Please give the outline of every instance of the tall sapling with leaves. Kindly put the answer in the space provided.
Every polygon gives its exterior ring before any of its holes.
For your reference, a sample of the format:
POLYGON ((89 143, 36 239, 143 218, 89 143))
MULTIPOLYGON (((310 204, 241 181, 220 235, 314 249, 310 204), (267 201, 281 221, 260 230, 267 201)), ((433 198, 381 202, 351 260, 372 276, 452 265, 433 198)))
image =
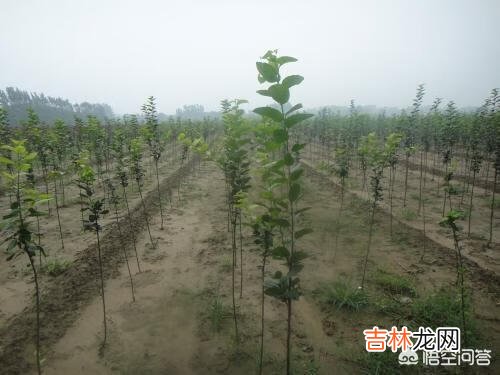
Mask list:
POLYGON ((41 212, 37 210, 37 206, 48 201, 49 196, 40 193, 34 189, 30 188, 26 180, 26 175, 31 169, 37 154, 28 152, 25 146, 25 140, 22 141, 12 140, 11 145, 3 145, 1 149, 8 153, 10 157, 0 156, 0 165, 7 167, 8 171, 4 171, 3 175, 15 198, 11 203, 9 212, 3 216, 0 227, 2 231, 8 233, 5 242, 8 242, 7 251, 9 260, 24 253, 28 257, 34 278, 35 286, 36 314, 36 359, 38 374, 41 374, 40 343, 40 288, 37 271, 35 267, 34 260, 37 252, 45 255, 44 249, 34 241, 33 236, 34 233, 31 228, 31 218, 41 216, 41 212))
POLYGON ((268 204, 269 209, 274 211, 273 216, 280 217, 276 221, 278 231, 282 233, 281 239, 272 250, 273 257, 285 261, 287 271, 284 275, 281 271, 275 272, 274 276, 266 282, 266 293, 285 303, 287 307, 286 371, 288 375, 292 373, 291 362, 292 303, 300 297, 300 280, 297 275, 303 267, 303 261, 306 257, 306 252, 297 249, 297 240, 308 233, 313 232, 311 228, 298 229, 300 216, 304 209, 299 209, 299 203, 303 193, 302 186, 302 178, 303 170, 300 164, 300 153, 306 144, 292 143, 290 133, 291 128, 300 122, 313 116, 309 113, 293 113, 302 108, 302 104, 296 104, 285 112, 284 105, 290 101, 290 88, 299 84, 303 81, 303 77, 299 75, 292 75, 282 78, 281 73, 281 67, 285 64, 297 61, 297 59, 287 56, 278 56, 277 51, 268 51, 256 65, 259 73, 258 78, 260 83, 269 82, 270 86, 266 89, 257 91, 260 95, 271 97, 280 110, 270 107, 254 108, 254 112, 281 125, 273 132, 273 141, 279 154, 278 158, 264 167, 265 173, 268 177, 267 183, 274 186, 276 194, 267 195, 268 199, 273 199, 275 204, 268 204))
POLYGON ((82 210, 87 213, 87 217, 84 221, 84 230, 93 231, 96 235, 98 255, 98 260, 100 279, 100 286, 102 299, 103 313, 104 339, 103 337, 102 348, 106 345, 107 335, 107 322, 104 283, 104 276, 102 260, 102 256, 100 242, 100 233, 102 229, 100 222, 101 217, 109 212, 105 207, 105 198, 96 198, 94 186, 96 179, 95 173, 91 166, 87 164, 80 164, 79 167, 77 185, 81 190, 81 196, 84 200, 82 210))

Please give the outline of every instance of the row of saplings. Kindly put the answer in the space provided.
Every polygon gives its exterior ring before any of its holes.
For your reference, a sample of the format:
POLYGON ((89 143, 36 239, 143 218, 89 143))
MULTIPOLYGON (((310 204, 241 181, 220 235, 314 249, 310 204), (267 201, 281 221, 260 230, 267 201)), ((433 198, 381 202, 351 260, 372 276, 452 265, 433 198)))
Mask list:
MULTIPOLYGON (((245 100, 222 101, 222 109, 225 128, 223 149, 217 161, 225 176, 228 217, 228 228, 231 234, 232 260, 232 312, 236 344, 240 341, 236 301, 235 274, 239 230, 240 260, 242 255, 241 225, 243 213, 252 226, 255 239, 261 250, 261 303, 260 346, 258 366, 259 375, 263 373, 265 294, 276 298, 285 304, 287 318, 286 351, 286 374, 292 374, 291 356, 292 306, 301 295, 299 273, 308 254, 297 247, 297 240, 313 231, 302 226, 302 214, 311 207, 301 207, 303 169, 300 164, 301 151, 306 144, 293 142, 293 126, 313 115, 298 111, 303 105, 298 104, 285 111, 284 106, 290 99, 290 88, 301 83, 304 78, 296 74, 281 78, 280 68, 285 64, 296 61, 293 57, 277 55, 277 51, 268 51, 257 64, 259 83, 270 82, 268 89, 257 91, 262 95, 272 97, 275 105, 253 109, 263 117, 263 123, 253 127, 243 120, 243 112, 239 107, 245 100), (254 151, 262 190, 257 195, 248 193, 250 186, 250 159, 248 154, 250 150, 254 151), (284 260, 284 267, 274 272, 270 278, 266 278, 266 268, 269 258, 284 260)), ((399 133, 390 134, 383 143, 372 132, 364 140, 368 165, 371 170, 371 189, 372 195, 367 246, 364 258, 360 292, 364 287, 377 207, 382 198, 382 181, 384 169, 393 167, 397 152, 402 139, 399 133)), ((456 222, 463 214, 452 210, 443 219, 442 224, 452 229, 457 257, 456 267, 457 275, 457 286, 461 297, 462 331, 466 335, 464 270, 456 222)), ((336 151, 337 166, 336 170, 341 182, 341 201, 337 217, 341 217, 349 165, 346 148, 339 147, 336 151)), ((239 294, 241 298, 243 285, 243 271, 242 269, 239 294)), ((337 248, 339 234, 337 226, 335 252, 337 248)))
MULTIPOLYGON (((142 211, 152 247, 156 246, 151 233, 149 219, 142 191, 145 173, 142 161, 144 151, 143 142, 148 143, 155 165, 158 198, 163 228, 163 212, 161 201, 158 161, 163 150, 159 137, 158 123, 152 97, 148 100, 149 107, 143 108, 147 115, 146 126, 151 137, 145 139, 137 138, 131 139, 126 146, 125 139, 119 129, 115 133, 115 141, 113 148, 116 164, 115 179, 121 187, 121 197, 112 179, 101 181, 107 190, 107 199, 96 193, 98 178, 91 164, 88 152, 82 151, 77 159, 73 160, 73 167, 78 177, 75 182, 79 189, 82 224, 83 230, 95 232, 100 279, 100 292, 102 299, 104 334, 101 348, 105 346, 107 338, 106 307, 104 288, 104 275, 101 250, 102 217, 112 210, 120 240, 124 239, 119 218, 119 206, 122 200, 127 210, 126 223, 130 228, 135 256, 139 272, 141 272, 136 240, 127 193, 130 176, 135 180, 140 196, 142 211), (128 158, 124 153, 125 145, 129 152, 128 158)), ((11 140, 11 145, 1 145, 2 153, 0 160, 3 180, 9 191, 11 200, 9 212, 3 216, 0 228, 5 235, 4 241, 7 245, 8 261, 24 253, 28 257, 34 278, 35 286, 36 318, 36 360, 38 373, 41 374, 40 333, 40 292, 39 277, 35 263, 36 255, 45 256, 45 252, 40 240, 40 217, 46 214, 39 207, 52 199, 50 195, 37 190, 33 170, 37 156, 37 152, 30 152, 26 145, 26 140, 11 140), (37 227, 33 229, 35 219, 37 227)), ((200 138, 192 139, 181 133, 179 139, 187 149, 201 154, 206 152, 207 146, 200 138)), ((132 298, 135 302, 133 278, 126 249, 127 244, 123 243, 121 247, 129 275, 132 298)), ((59 207, 56 201, 57 212, 59 207)))

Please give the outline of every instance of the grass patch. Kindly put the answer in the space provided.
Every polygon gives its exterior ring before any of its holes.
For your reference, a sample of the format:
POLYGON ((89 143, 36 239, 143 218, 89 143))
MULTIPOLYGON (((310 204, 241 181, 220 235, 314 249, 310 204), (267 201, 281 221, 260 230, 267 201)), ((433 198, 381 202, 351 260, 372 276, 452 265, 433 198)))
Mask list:
POLYGON ((218 296, 216 296, 211 303, 209 309, 209 315, 212 328, 214 332, 220 332, 224 320, 230 315, 227 307, 226 307, 218 296))
POLYGON ((317 298, 321 306, 327 309, 334 307, 338 309, 344 309, 352 311, 358 311, 369 305, 368 296, 366 292, 351 285, 344 281, 336 281, 332 283, 326 283, 314 291, 314 294, 317 298))
POLYGON ((379 269, 371 276, 371 281, 383 289, 383 290, 392 294, 399 294, 406 295, 414 297, 417 293, 411 281, 407 278, 403 276, 398 275, 379 269))
MULTIPOLYGON (((442 289, 431 295, 418 299, 413 303, 411 311, 412 319, 415 324, 414 328, 418 326, 423 326, 435 329, 438 327, 458 327, 462 329, 461 310, 461 303, 460 294, 453 288, 448 289, 442 289)), ((467 338, 467 345, 470 347, 479 342, 479 332, 476 321, 474 320, 470 298, 466 296, 465 311, 465 315, 467 338)))
POLYGON ((70 267, 72 263, 71 261, 57 258, 51 258, 45 262, 42 266, 41 269, 42 273, 44 273, 54 277, 59 275, 63 273, 70 267))

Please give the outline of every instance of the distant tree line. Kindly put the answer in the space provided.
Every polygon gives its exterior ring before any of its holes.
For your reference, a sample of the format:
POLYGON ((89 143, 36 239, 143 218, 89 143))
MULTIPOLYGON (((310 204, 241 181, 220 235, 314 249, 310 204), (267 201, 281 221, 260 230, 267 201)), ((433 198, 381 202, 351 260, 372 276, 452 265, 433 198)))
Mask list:
POLYGON ((215 111, 205 112, 204 106, 199 104, 194 104, 190 105, 183 105, 183 107, 176 110, 176 117, 181 119, 202 120, 206 118, 220 118, 220 113, 215 111))
POLYGON ((113 117, 114 115, 111 107, 106 104, 85 102, 72 104, 66 99, 48 96, 42 93, 33 93, 13 87, 8 87, 4 90, 0 90, 0 106, 7 110, 9 124, 16 125, 27 120, 27 109, 32 108, 43 122, 53 122, 57 119, 62 120, 68 123, 73 123, 75 116, 84 118, 90 115, 102 120, 113 117))

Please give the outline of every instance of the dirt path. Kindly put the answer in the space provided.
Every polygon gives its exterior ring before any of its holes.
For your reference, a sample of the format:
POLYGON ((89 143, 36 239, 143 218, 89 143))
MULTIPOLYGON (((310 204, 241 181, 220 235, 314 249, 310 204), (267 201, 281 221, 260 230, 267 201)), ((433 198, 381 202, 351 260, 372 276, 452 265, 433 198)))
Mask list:
POLYGON ((136 302, 132 303, 126 266, 122 266, 119 276, 106 283, 106 294, 108 298, 108 319, 110 323, 109 341, 103 355, 99 357, 99 348, 102 335, 102 310, 100 297, 96 296, 90 305, 83 310, 77 322, 53 348, 54 355, 48 357, 47 374, 82 374, 95 373, 104 374, 117 372, 123 374, 185 374, 204 373, 194 366, 199 351, 197 334, 199 307, 197 296, 207 285, 207 279, 212 270, 204 266, 199 257, 212 233, 212 222, 215 218, 211 201, 221 199, 220 190, 208 188, 214 186, 213 167, 209 171, 190 184, 175 208, 167 210, 167 222, 164 231, 159 231, 159 216, 152 219, 153 237, 159 241, 156 250, 149 247, 147 233, 142 233, 138 245, 146 250, 142 256, 144 272, 134 275, 136 302))
POLYGON ((111 324, 108 344, 101 358, 98 353, 102 335, 102 310, 100 297, 96 297, 82 313, 77 322, 55 346, 53 350, 56 354, 50 358, 47 373, 54 374, 80 374, 96 373, 103 374, 117 372, 124 374, 134 374, 141 373, 190 374, 191 361, 196 354, 197 340, 196 336, 197 312, 192 300, 197 291, 203 290, 209 268, 203 268, 196 259, 204 240, 211 234, 210 220, 211 212, 207 209, 209 197, 200 198, 200 180, 183 196, 180 208, 167 209, 167 225, 163 231, 158 230, 159 216, 152 220, 154 238, 158 240, 158 248, 152 249, 148 244, 149 238, 143 233, 138 243, 138 247, 145 250, 142 254, 144 272, 134 275, 136 302, 132 304, 126 267, 122 266, 119 277, 110 280, 106 286, 109 310, 108 320, 111 324))

